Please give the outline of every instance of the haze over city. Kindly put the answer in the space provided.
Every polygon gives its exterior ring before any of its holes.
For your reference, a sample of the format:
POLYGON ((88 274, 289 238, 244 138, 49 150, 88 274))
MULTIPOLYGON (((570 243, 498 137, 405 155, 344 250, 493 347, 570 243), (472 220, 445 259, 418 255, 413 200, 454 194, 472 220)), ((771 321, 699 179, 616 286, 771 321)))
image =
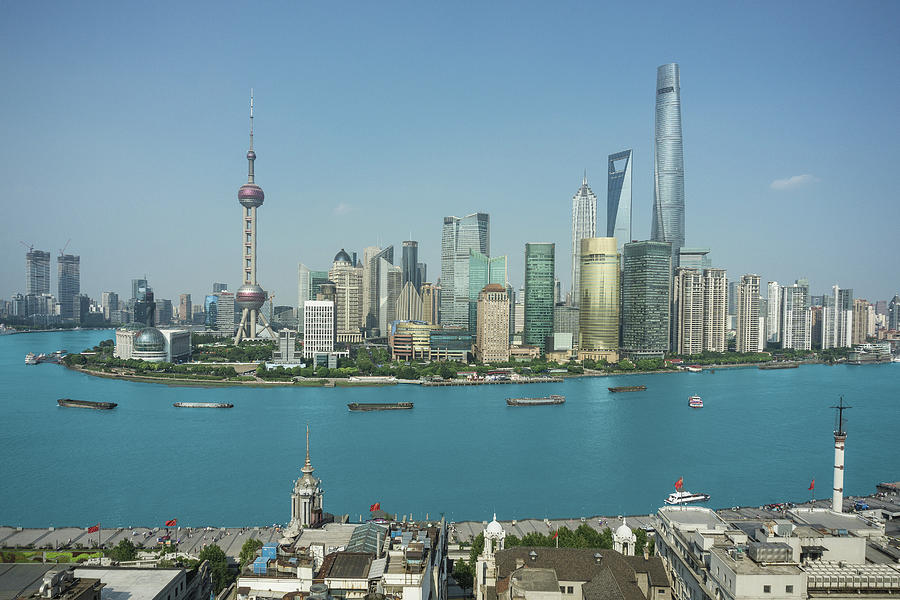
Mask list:
POLYGON ((483 211, 491 214, 491 255, 508 254, 511 284, 522 285, 525 241, 556 241, 556 274, 568 288, 572 199, 584 171, 599 201, 598 231, 605 230, 606 155, 634 148, 633 238, 650 238, 654 88, 657 65, 679 62, 684 132, 686 246, 710 247, 712 262, 735 278, 748 271, 779 282, 808 276, 814 295, 837 283, 874 302, 896 294, 896 255, 891 246, 899 216, 891 160, 898 154, 896 2, 855 5, 809 3, 733 8, 710 3, 678 9, 662 3, 641 8, 598 6, 589 3, 443 6, 348 4, 216 5, 7 4, 1 30, 8 46, 0 70, 7 84, 0 162, 7 187, 2 202, 11 219, 1 240, 0 295, 7 298, 24 287, 24 243, 55 253, 71 238, 67 251, 81 256, 81 290, 95 298, 107 289, 127 294, 131 278, 147 275, 159 298, 207 294, 213 281, 240 284, 236 189, 246 180, 247 104, 251 86, 256 95, 256 175, 267 196, 259 218, 259 278, 280 303, 297 304, 297 262, 326 270, 336 252, 417 239, 431 280, 439 277, 441 217, 483 211))

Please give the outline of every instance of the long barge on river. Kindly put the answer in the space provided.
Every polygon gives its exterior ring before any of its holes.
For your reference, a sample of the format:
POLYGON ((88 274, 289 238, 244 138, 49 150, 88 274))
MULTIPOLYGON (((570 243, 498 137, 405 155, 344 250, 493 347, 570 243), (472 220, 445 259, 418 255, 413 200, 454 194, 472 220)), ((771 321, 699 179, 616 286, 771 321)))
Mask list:
POLYGON ((795 362, 774 362, 772 363, 763 364, 758 366, 758 369, 763 370, 790 369, 799 367, 799 363, 795 362))
POLYGON ((646 385, 638 385, 636 386, 626 386, 612 387, 608 387, 608 390, 613 393, 622 392, 630 392, 643 391, 647 390, 646 385))
POLYGON ((506 402, 508 406, 530 406, 553 405, 557 405, 565 403, 565 396, 561 395, 550 395, 550 396, 538 398, 507 398, 506 402))
POLYGON ((234 405, 231 403, 217 403, 195 402, 177 402, 172 404, 174 407, 185 408, 233 408, 234 405))
POLYGON ((350 411, 371 411, 394 410, 405 410, 412 409, 415 405, 411 402, 398 402, 394 403, 349 403, 348 407, 350 411))
POLYGON ((57 402, 60 407, 86 408, 100 410, 109 410, 116 407, 118 403, 108 402, 98 402, 81 400, 77 400, 69 398, 60 398, 57 402))

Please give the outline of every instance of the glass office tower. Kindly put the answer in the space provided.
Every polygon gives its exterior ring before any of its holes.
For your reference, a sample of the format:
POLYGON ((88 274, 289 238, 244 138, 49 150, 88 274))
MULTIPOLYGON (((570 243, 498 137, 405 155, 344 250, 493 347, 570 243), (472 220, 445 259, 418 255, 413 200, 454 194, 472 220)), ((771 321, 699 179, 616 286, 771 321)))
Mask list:
POLYGON ((582 239, 596 237, 596 222, 597 198, 588 185, 585 172, 582 184, 572 199, 572 240, 571 287, 572 302, 577 305, 577 299, 579 283, 580 261, 580 245, 582 239))
POLYGON ((615 238, 611 237, 583 239, 581 247, 581 274, 579 294, 579 356, 583 359, 618 361, 619 339, 619 256, 617 252, 615 238))
POLYGON ((540 347, 542 352, 546 352, 546 338, 553 333, 555 261, 555 243, 526 243, 525 254, 525 271, 524 344, 540 347))
POLYGON ((490 255, 489 215, 485 213, 474 213, 461 218, 453 216, 444 217, 441 247, 441 284, 443 289, 441 297, 441 318, 443 326, 454 328, 468 328, 469 302, 469 251, 473 250, 486 255, 490 255))
POLYGON ((608 185, 607 208, 607 237, 615 237, 617 241, 617 250, 622 256, 625 244, 632 241, 631 213, 632 207, 632 150, 630 149, 608 156, 608 185))
POLYGON ((507 259, 505 255, 492 258, 470 249, 469 272, 469 288, 468 329, 474 336, 477 329, 477 310, 479 294, 489 284, 498 284, 505 287, 507 283, 507 259))
POLYGON ((641 241, 624 244, 624 265, 622 295, 622 352, 630 358, 663 357, 669 348, 672 271, 671 264, 671 244, 665 242, 641 241))
POLYGON ((672 246, 674 267, 678 267, 679 251, 685 240, 685 220, 684 175, 679 65, 675 63, 658 66, 656 93, 654 155, 654 201, 652 217, 651 236, 653 241, 671 242, 672 246))

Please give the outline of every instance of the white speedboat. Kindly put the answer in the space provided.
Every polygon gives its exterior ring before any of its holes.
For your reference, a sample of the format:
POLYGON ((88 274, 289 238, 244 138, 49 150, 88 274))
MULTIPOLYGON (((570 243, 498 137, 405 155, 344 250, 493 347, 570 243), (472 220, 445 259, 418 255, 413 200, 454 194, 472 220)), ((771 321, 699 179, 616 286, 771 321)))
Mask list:
POLYGON ((694 493, 686 491, 677 491, 672 493, 666 498, 665 503, 669 505, 677 505, 694 503, 707 501, 711 498, 709 494, 701 493, 694 493))
POLYGON ((693 395, 689 397, 689 406, 693 408, 703 408, 703 402, 702 398, 698 395, 693 395))
POLYGON ((26 355, 25 360, 25 364, 28 365, 34 365, 38 364, 37 356, 32 352, 30 352, 26 355))

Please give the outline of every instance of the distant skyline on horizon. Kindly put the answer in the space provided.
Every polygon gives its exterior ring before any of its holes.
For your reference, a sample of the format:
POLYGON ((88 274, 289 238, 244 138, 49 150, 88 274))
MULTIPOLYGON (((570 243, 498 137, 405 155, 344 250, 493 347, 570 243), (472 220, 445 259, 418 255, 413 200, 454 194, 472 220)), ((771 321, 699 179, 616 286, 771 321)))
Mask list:
POLYGON ((146 275, 157 296, 177 302, 179 293, 191 293, 195 304, 220 280, 236 291, 241 281, 239 188, 246 180, 249 91, 254 87, 256 176, 267 197, 259 212, 259 282, 281 304, 297 304, 297 263, 326 271, 341 247, 351 252, 416 239, 431 282, 439 278, 442 217, 487 211, 491 216, 491 253, 508 256, 511 284, 522 286, 526 241, 556 242, 556 273, 567 290, 570 278, 571 203, 586 167, 588 182, 598 198, 598 236, 606 230, 606 156, 633 148, 633 238, 650 239, 654 97, 657 67, 672 61, 680 64, 685 174, 685 247, 710 247, 713 265, 727 270, 730 281, 750 272, 785 284, 806 276, 815 296, 838 284, 875 303, 900 293, 893 239, 900 216, 891 163, 900 150, 900 120, 894 106, 900 82, 895 78, 900 4, 873 1, 856 6, 805 4, 726 7, 710 3, 659 18, 660 6, 609 8, 590 4, 491 6, 348 5, 341 13, 323 5, 280 5, 277 10, 240 4, 42 6, 10 4, 1 29, 11 49, 0 70, 12 91, 0 100, 7 143, 0 150, 9 233, 1 240, 0 296, 25 292, 25 243, 50 252, 54 295, 58 249, 81 256, 81 290, 99 302, 103 290, 130 297, 130 280, 146 275), (571 36, 571 18, 595 27, 596 36, 571 36), (251 45, 239 41, 249 32, 262 32, 251 45), (839 47, 830 42, 837 35, 854 43, 839 47))

